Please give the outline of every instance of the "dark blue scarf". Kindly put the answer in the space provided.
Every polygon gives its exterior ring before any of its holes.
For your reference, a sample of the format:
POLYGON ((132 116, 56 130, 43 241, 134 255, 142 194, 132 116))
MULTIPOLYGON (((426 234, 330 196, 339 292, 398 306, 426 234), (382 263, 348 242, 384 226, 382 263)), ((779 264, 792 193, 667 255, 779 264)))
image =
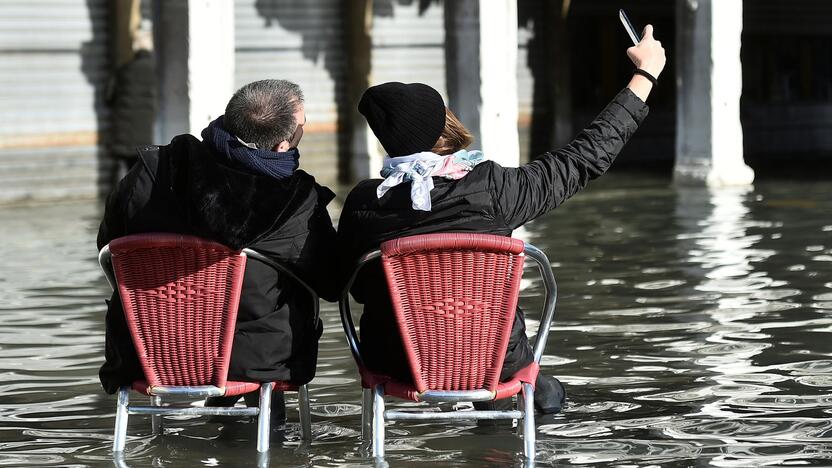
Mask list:
POLYGON ((203 141, 215 150, 219 155, 232 163, 256 174, 268 176, 277 179, 281 179, 291 176, 299 165, 299 151, 295 147, 286 152, 276 152, 265 149, 252 149, 241 143, 236 137, 225 130, 223 124, 223 116, 220 116, 206 127, 201 134, 203 141))

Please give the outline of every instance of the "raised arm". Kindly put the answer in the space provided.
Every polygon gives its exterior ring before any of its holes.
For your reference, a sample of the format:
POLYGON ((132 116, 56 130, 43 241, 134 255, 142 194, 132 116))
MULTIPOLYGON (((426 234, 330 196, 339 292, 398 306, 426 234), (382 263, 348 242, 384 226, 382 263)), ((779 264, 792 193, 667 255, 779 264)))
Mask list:
MULTIPOLYGON (((518 168, 505 168, 494 165, 493 180, 497 204, 507 224, 513 228, 517 227, 555 208, 587 185, 589 181, 604 174, 627 142, 635 132, 648 113, 648 108, 645 103, 653 85, 650 79, 642 75, 634 74, 627 87, 618 94, 594 120, 570 143, 557 151, 545 153, 535 160, 518 168)), ((657 78, 665 66, 665 52, 660 43, 653 38, 652 26, 648 25, 639 44, 626 51, 636 67, 657 78)))

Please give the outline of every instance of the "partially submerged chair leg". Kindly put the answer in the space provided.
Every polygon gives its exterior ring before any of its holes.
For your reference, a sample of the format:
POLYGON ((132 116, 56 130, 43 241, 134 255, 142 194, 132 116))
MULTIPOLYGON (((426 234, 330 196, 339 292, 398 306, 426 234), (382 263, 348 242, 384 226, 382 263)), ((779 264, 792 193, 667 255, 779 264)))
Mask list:
POLYGON ((361 433, 362 440, 366 442, 370 441, 372 433, 373 397, 374 399, 373 389, 368 388, 364 388, 362 395, 362 410, 361 433))
POLYGON ((382 385, 376 385, 374 389, 373 402, 373 457, 380 458, 384 457, 385 430, 384 415, 384 410, 385 406, 384 399, 384 390, 382 385))
POLYGON ((523 425, 524 453, 525 457, 530 460, 534 459, 536 454, 535 445, 536 432, 534 418, 534 389, 532 385, 528 383, 523 383, 523 389, 522 394, 524 413, 523 425))
MULTIPOLYGON (((524 408, 524 401, 522 393, 521 393, 516 396, 515 409, 518 411, 523 412, 524 408)), ((523 428, 524 424, 522 419, 514 419, 517 423, 515 430, 517 435, 521 437, 523 436, 523 428)))
POLYGON ((307 385, 301 385, 298 389, 298 407, 302 439, 306 441, 311 441, 311 419, 309 397, 307 385))
MULTIPOLYGON (((162 432, 162 415, 152 414, 151 419, 152 433, 155 435, 160 435, 162 432)), ((150 402, 151 406, 157 407, 161 406, 161 396, 150 396, 150 402)))
POLYGON ((116 416, 114 432, 113 449, 115 453, 123 452, 125 447, 128 418, 129 391, 129 387, 120 387, 118 394, 116 416))
POLYGON ((269 442, 271 426, 270 422, 271 410, 271 397, 274 384, 272 382, 262 383, 260 390, 259 413, 258 419, 257 452, 267 452, 270 446, 269 442))

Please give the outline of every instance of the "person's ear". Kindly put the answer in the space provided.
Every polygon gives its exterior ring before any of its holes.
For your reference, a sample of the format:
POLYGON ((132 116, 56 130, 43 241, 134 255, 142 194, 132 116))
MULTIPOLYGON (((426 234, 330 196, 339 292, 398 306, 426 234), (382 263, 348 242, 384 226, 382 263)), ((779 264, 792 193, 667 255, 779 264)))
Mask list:
POLYGON ((273 147, 272 150, 274 152, 285 152, 289 150, 290 148, 290 144, 288 141, 284 140, 273 147))

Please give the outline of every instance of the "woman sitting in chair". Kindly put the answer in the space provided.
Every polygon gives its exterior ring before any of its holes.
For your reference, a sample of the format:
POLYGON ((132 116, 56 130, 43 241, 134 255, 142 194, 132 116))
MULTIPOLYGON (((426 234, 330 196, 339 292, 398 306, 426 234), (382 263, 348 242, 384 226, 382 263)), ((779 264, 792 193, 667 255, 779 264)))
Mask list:
MULTIPOLYGON (((465 150, 473 141, 472 135, 445 105, 438 91, 424 84, 386 83, 367 89, 359 104, 359 110, 388 154, 384 161, 380 179, 365 180, 354 188, 345 201, 338 228, 339 243, 345 269, 350 270, 361 255, 390 239, 419 234, 442 232, 473 232, 510 236, 514 229, 554 209, 607 170, 648 113, 646 101, 654 82, 646 76, 658 77, 665 65, 664 48, 652 37, 652 27, 647 25, 642 42, 626 51, 638 70, 624 90, 568 145, 518 168, 506 168, 486 159, 482 152, 465 150)), ((412 379, 394 315, 381 266, 377 261, 363 269, 351 290, 353 297, 365 307, 360 322, 362 355, 368 368, 406 382, 412 379)), ((517 310, 500 379, 507 379, 534 359, 532 349, 527 340, 523 312, 517 310)), ((565 398, 565 392, 558 379, 540 374, 536 380, 535 407, 543 413, 559 412, 565 398)), ((477 407, 486 408, 491 404, 478 403, 477 407)))

